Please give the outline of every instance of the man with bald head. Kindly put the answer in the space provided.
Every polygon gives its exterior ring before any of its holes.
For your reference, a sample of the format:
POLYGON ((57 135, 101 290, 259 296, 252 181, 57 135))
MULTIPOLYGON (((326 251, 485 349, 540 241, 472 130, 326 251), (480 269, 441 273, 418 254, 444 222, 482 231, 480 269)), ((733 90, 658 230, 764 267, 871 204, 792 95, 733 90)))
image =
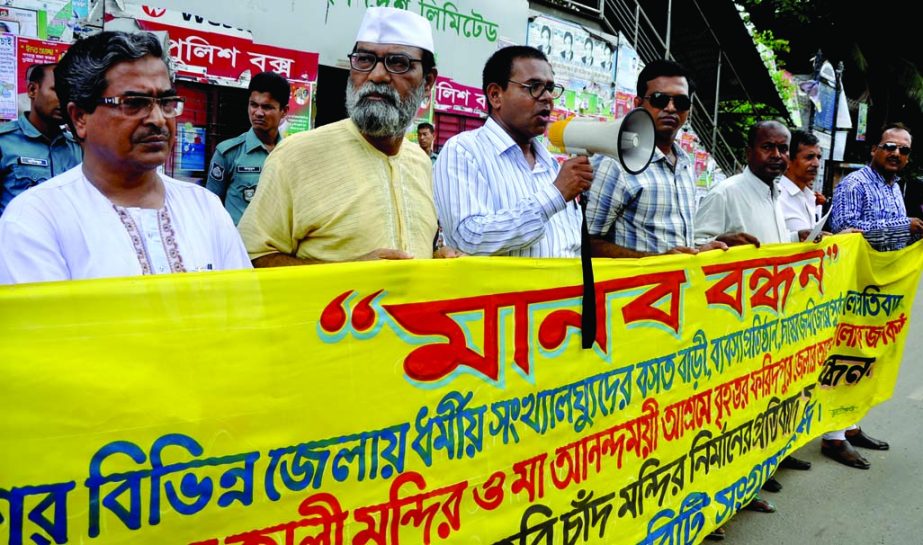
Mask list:
MULTIPOLYGON (((346 107, 350 118, 284 139, 266 160, 256 192, 238 227, 255 267, 267 267, 378 259, 430 258, 437 229, 430 157, 404 136, 423 99, 428 96, 437 76, 430 22, 416 13, 394 8, 369 8, 364 16, 352 52, 348 54, 351 68, 346 91, 346 107)), ((437 257, 453 252, 442 248, 437 257)))
POLYGON ((746 149, 747 166, 743 172, 729 178, 715 187, 703 198, 695 218, 696 244, 704 244, 723 233, 741 231, 754 235, 759 243, 797 242, 809 232, 790 232, 786 227, 784 213, 781 208, 776 180, 786 171, 789 161, 790 131, 777 121, 761 121, 752 126, 748 133, 748 141, 746 149))
MULTIPOLYGON (((697 244, 704 244, 725 232, 736 231, 744 232, 756 238, 756 245, 801 241, 809 234, 810 229, 788 230, 777 183, 789 166, 789 148, 791 133, 784 125, 775 121, 763 121, 755 124, 749 130, 746 150, 747 166, 743 172, 729 178, 711 190, 702 201, 695 217, 697 244)), ((790 469, 807 470, 812 465, 808 462, 788 455, 779 465, 790 469)), ((770 503, 757 498, 746 507, 751 510, 764 511, 775 510, 770 503)), ((774 492, 781 490, 782 485, 771 476, 763 488, 774 492)))

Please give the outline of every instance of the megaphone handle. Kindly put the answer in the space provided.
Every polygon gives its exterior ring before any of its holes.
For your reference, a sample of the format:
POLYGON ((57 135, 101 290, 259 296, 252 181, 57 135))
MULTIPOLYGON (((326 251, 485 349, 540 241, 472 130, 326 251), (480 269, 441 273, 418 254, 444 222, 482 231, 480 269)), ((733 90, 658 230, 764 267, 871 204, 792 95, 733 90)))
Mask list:
POLYGON ((582 349, 591 349, 596 338, 597 324, 595 281, 592 266, 592 257, 586 212, 589 192, 583 192, 580 196, 580 206, 582 213, 581 238, 581 261, 583 280, 583 290, 581 324, 581 333, 582 349))

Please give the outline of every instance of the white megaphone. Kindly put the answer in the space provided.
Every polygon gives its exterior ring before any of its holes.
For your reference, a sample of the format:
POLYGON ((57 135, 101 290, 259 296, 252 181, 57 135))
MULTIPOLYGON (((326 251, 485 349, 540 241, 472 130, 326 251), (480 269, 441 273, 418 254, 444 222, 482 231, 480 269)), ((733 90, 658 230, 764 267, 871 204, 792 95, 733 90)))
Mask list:
POLYGON ((651 114, 642 108, 635 108, 622 118, 614 121, 602 121, 592 118, 581 118, 573 117, 552 123, 549 127, 548 136, 552 144, 568 153, 582 155, 603 154, 619 160, 625 170, 632 174, 637 174, 645 170, 653 157, 655 142, 655 126, 651 114))

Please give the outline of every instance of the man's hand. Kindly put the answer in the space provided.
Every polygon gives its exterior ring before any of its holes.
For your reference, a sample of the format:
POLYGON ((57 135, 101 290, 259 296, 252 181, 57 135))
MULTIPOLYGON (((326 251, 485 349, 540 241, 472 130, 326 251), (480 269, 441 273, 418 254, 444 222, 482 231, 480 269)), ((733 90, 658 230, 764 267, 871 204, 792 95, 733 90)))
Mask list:
POLYGON ((743 232, 736 232, 734 233, 725 233, 716 237, 716 241, 722 242, 729 247, 743 245, 754 245, 758 248, 760 244, 759 240, 753 235, 743 232))
MULTIPOLYGON (((810 234, 811 230, 799 230, 798 232, 800 241, 805 242, 807 238, 810 234)), ((813 242, 820 242, 822 238, 828 236, 832 236, 832 233, 827 232, 822 230, 813 242)))
POLYGON ((910 220, 910 232, 914 234, 923 234, 923 222, 920 218, 912 217, 910 220))
POLYGON ((698 249, 682 246, 679 246, 672 248, 664 253, 663 255, 686 254, 695 255, 700 251, 698 249))
POLYGON ((569 159, 564 162, 554 184, 567 202, 572 201, 576 196, 585 191, 589 190, 593 180, 593 170, 586 156, 578 156, 569 159))
POLYGON ((384 248, 379 248, 356 259, 358 261, 363 261, 378 260, 383 259, 390 260, 413 259, 412 255, 406 252, 400 250, 384 248))
POLYGON ((729 248, 727 244, 718 240, 714 240, 698 247, 699 253, 703 252, 715 250, 720 250, 725 251, 729 248))
POLYGON ((453 248, 445 246, 438 248, 433 254, 433 257, 437 259, 445 259, 456 258, 466 256, 463 252, 453 248))

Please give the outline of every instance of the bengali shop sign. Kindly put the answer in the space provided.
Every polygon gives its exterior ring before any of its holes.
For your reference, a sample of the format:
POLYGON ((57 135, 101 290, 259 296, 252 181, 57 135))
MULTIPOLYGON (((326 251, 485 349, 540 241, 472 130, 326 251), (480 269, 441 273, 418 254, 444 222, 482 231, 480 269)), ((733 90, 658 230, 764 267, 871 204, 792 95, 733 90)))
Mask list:
POLYGON ((438 76, 434 89, 435 107, 437 111, 473 117, 479 117, 483 118, 487 116, 487 106, 486 97, 480 88, 463 85, 447 77, 438 76))
POLYGON ((363 263, 8 287, 0 290, 0 541, 11 543, 340 544, 697 543, 751 499, 784 456, 825 430, 845 427, 892 394, 923 258, 920 245, 886 255, 872 251, 860 235, 846 235, 815 244, 783 245, 638 260, 599 260, 596 265, 599 330, 592 350, 580 350, 580 269, 578 261, 472 258, 449 261, 363 263))
POLYGON ((264 71, 274 71, 293 81, 306 82, 316 82, 319 66, 319 54, 258 43, 254 41, 249 31, 228 25, 210 21, 190 13, 147 6, 136 6, 128 5, 107 16, 107 22, 123 18, 131 18, 140 29, 155 32, 165 32, 169 37, 169 53, 179 76, 198 81, 245 87, 252 75, 264 71))
POLYGON ((246 70, 252 75, 264 71, 274 71, 289 79, 301 81, 317 81, 318 59, 317 54, 249 42, 222 34, 191 30, 181 27, 175 27, 149 21, 139 21, 139 25, 147 31, 168 31, 170 38, 169 54, 176 63, 177 73, 181 75, 224 81, 239 81, 246 70))

